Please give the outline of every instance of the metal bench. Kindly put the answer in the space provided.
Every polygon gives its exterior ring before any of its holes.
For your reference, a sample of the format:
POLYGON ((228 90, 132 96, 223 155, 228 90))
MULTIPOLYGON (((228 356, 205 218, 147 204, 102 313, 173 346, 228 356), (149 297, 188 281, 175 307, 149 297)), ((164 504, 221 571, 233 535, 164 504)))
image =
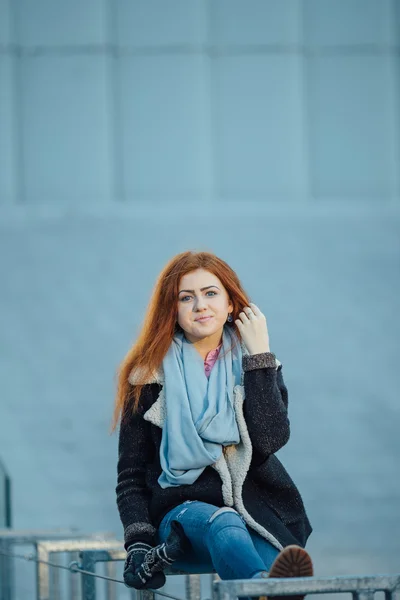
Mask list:
MULTIPOLYGON (((96 564, 102 562, 107 562, 124 561, 126 557, 126 552, 121 542, 120 548, 116 548, 100 550, 85 550, 80 552, 80 568, 84 571, 95 574, 96 572, 96 564)), ((200 600, 201 584, 200 575, 205 574, 210 575, 215 583, 219 579, 218 575, 214 572, 207 571, 203 573, 187 573, 172 569, 169 569, 164 571, 167 576, 185 575, 185 588, 187 600, 200 600)), ((96 600, 96 581, 94 576, 82 573, 82 599, 87 600, 96 600)), ((133 590, 133 594, 139 600, 154 600, 154 593, 149 590, 137 591, 133 590)), ((107 599, 114 599, 113 590, 109 589, 107 592, 107 599)))

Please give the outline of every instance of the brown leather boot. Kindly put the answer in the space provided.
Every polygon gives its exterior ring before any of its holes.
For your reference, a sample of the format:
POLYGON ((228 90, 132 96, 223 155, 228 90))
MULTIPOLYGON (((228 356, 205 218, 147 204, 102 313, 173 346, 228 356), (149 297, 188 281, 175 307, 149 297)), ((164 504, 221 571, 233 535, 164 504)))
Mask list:
MULTIPOLYGON (((296 545, 288 545, 279 554, 271 566, 269 573, 269 578, 309 577, 313 576, 313 566, 311 558, 307 551, 301 547, 296 545)), ((303 600, 304 594, 299 595, 269 596, 269 600, 303 600)), ((268 600, 267 596, 260 596, 258 600, 268 600)))

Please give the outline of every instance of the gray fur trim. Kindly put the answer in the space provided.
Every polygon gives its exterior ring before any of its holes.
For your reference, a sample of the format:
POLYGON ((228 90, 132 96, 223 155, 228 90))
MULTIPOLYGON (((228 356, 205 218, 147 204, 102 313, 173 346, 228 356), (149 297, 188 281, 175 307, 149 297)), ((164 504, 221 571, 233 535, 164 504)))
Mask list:
POLYGON ((276 359, 275 355, 271 352, 265 352, 261 353, 252 355, 245 355, 243 358, 243 367, 244 371, 247 371, 262 368, 268 367, 273 368, 278 368, 281 363, 276 359))
POLYGON ((237 422, 241 440, 238 445, 232 445, 227 448, 225 455, 228 467, 232 477, 232 481, 234 505, 239 514, 241 514, 248 525, 266 539, 280 551, 284 548, 277 539, 269 532, 252 518, 245 508, 242 496, 242 488, 250 466, 252 455, 252 446, 243 412, 243 405, 245 397, 244 386, 236 385, 234 389, 234 405, 237 422))
POLYGON ((156 528, 149 523, 145 522, 140 522, 131 524, 125 529, 124 534, 125 539, 129 539, 131 536, 139 534, 145 534, 154 535, 156 532, 156 528))

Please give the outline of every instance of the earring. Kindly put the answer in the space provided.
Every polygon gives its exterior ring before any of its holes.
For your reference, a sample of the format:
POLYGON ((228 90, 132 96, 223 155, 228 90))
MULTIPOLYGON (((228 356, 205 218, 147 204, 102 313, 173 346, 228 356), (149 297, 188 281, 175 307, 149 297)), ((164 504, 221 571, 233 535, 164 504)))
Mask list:
POLYGON ((232 314, 230 313, 229 313, 227 318, 227 322, 232 322, 233 320, 232 314))

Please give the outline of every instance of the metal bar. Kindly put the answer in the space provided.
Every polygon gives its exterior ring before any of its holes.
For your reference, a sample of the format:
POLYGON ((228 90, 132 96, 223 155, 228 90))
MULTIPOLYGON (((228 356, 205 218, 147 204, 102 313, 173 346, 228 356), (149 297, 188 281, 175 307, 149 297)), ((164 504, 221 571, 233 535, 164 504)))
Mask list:
MULTIPOLYGON (((51 567, 49 572, 50 578, 49 587, 52 600, 61 600, 60 577, 60 568, 55 567, 51 567)), ((62 564, 61 557, 59 554, 54 553, 50 553, 49 558, 50 562, 60 565, 62 564)))
MULTIPOLYGON (((68 596, 69 600, 78 600, 80 597, 80 579, 77 573, 70 573, 68 579, 68 596)), ((68 564, 79 561, 79 553, 75 551, 76 552, 68 552, 68 564)))
POLYGON ((354 600, 374 600, 374 591, 370 590, 372 591, 354 592, 352 593, 353 599, 354 600))
POLYGON ((185 576, 185 582, 186 596, 188 600, 200 600, 201 596, 201 582, 199 574, 189 574, 185 576))
POLYGON ((138 590, 136 596, 137 600, 154 600, 155 596, 154 592, 153 592, 149 590, 138 590))
POLYGON ((214 583, 214 588, 217 593, 226 600, 230 597, 237 596, 276 595, 282 595, 324 593, 349 592, 353 594, 355 598, 362 600, 372 600, 375 591, 386 591, 391 592, 400 586, 400 579, 398 575, 380 575, 365 577, 361 576, 355 577, 328 577, 318 578, 314 577, 300 578, 265 579, 220 581, 214 583))
POLYGON ((0 522, 2 527, 11 528, 12 512, 11 485, 11 480, 9 475, 1 460, 0 461, 0 522))
MULTIPOLYGON (((36 578, 37 600, 50 600, 50 582, 49 577, 50 575, 49 566, 43 562, 36 562, 36 578)), ((36 557, 38 561, 49 561, 49 552, 46 547, 44 543, 36 543, 36 557)))
POLYGON ((213 583, 213 596, 215 592, 215 594, 218 600, 235 600, 236 596, 232 596, 231 593, 230 589, 226 586, 224 586, 220 585, 221 581, 218 581, 213 583))
POLYGON ((214 583, 221 580, 218 574, 217 573, 213 573, 212 575, 211 573, 211 586, 212 600, 218 600, 217 592, 216 591, 214 585, 214 583))
POLYGON ((14 571, 15 567, 13 558, 6 555, 11 553, 12 549, 12 545, 9 540, 0 537, 0 550, 6 554, 0 555, 0 596, 1 600, 13 600, 14 594, 14 571))
MULTIPOLYGON (((96 581, 94 577, 86 574, 81 574, 82 590, 82 597, 85 600, 96 600, 96 581)), ((81 554, 81 569, 87 571, 95 573, 96 560, 94 554, 90 551, 86 551, 81 554)))
MULTIPOLYGON (((47 541, 45 540, 36 542, 37 544, 46 548, 48 552, 69 552, 76 551, 82 553, 85 551, 97 551, 101 554, 105 551, 110 553, 115 550, 120 550, 123 546, 122 542, 114 539, 107 540, 103 539, 99 539, 95 536, 89 536, 85 537, 83 536, 79 539, 67 539, 47 541)), ((101 558, 97 560, 108 560, 108 558, 101 558)))
MULTIPOLYGON (((105 581, 105 592, 106 600, 117 600, 116 583, 112 581, 105 581)), ((116 566, 115 561, 107 561, 105 564, 106 576, 116 579, 117 575, 116 566)))
POLYGON ((6 474, 5 483, 5 525, 8 529, 12 527, 12 485, 10 477, 6 474))
POLYGON ((3 554, 4 550, 4 546, 3 541, 4 540, 0 539, 0 600, 4 600, 4 587, 3 587, 6 580, 6 558, 7 558, 5 554, 3 554))

